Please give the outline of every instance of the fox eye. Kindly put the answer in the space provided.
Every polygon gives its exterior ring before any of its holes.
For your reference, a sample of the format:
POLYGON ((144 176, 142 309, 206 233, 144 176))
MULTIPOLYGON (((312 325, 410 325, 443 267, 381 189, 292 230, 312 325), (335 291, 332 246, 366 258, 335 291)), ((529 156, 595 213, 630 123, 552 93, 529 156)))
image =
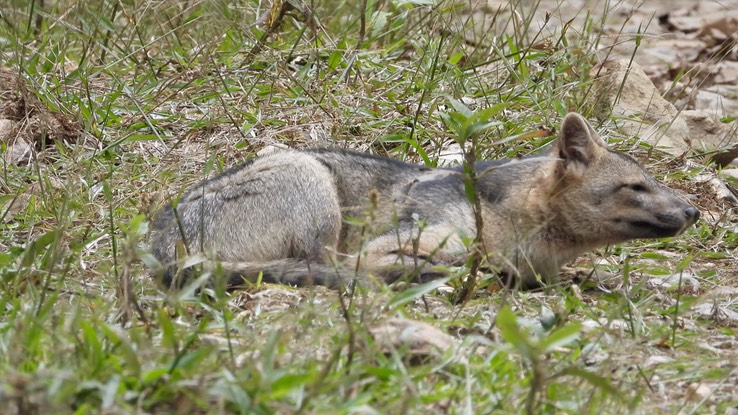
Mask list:
POLYGON ((648 192, 648 190, 647 186, 641 183, 621 183, 617 186, 616 190, 627 189, 631 191, 640 193, 643 192, 648 192))

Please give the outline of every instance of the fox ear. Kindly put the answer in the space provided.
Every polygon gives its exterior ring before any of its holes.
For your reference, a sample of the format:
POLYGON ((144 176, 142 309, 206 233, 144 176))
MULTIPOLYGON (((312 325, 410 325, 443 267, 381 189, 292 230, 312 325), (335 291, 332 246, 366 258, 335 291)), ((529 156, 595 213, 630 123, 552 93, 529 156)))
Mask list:
POLYGON ((606 147, 605 143, 585 118, 576 113, 569 113, 564 119, 562 123, 561 132, 559 138, 558 148, 560 157, 568 161, 573 161, 588 165, 599 149, 598 147, 606 147))

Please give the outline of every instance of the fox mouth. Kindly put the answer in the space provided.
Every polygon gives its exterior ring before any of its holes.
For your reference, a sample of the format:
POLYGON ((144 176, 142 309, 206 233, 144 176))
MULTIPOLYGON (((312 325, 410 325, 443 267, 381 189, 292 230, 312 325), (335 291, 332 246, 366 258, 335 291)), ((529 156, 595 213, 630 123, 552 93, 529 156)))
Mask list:
POLYGON ((642 220, 632 220, 626 222, 631 228, 635 230, 638 238, 660 238, 677 236, 683 232, 691 223, 686 222, 678 224, 674 223, 658 223, 642 220))

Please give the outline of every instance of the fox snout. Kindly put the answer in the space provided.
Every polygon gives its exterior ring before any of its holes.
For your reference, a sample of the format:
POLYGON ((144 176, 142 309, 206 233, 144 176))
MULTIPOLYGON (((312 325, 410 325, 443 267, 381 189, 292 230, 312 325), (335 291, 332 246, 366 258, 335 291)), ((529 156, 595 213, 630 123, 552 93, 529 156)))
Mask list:
POLYGON ((662 211, 656 211, 649 215, 644 212, 638 212, 641 214, 635 214, 625 221, 631 233, 629 237, 634 239, 645 238, 655 238, 672 237, 677 236, 684 232, 688 227, 696 223, 700 216, 700 210, 690 205, 685 207, 666 209, 662 211))
POLYGON ((686 230, 689 227, 695 224, 700 218, 701 214, 699 210, 693 206, 688 206, 684 211, 684 215, 686 219, 686 223, 683 227, 678 234, 680 234, 686 230))
POLYGON ((669 236, 675 236, 680 234, 686 230, 690 226, 696 223, 700 216, 700 211, 696 208, 692 206, 688 206, 682 210, 682 213, 681 217, 675 217, 672 215, 656 215, 657 219, 661 222, 667 225, 665 228, 671 227, 677 231, 672 235, 666 235, 669 236))
POLYGON ((687 226, 693 225, 695 223, 699 220, 701 214, 699 210, 693 206, 689 206, 689 207, 685 209, 685 215, 687 219, 688 224, 687 226))

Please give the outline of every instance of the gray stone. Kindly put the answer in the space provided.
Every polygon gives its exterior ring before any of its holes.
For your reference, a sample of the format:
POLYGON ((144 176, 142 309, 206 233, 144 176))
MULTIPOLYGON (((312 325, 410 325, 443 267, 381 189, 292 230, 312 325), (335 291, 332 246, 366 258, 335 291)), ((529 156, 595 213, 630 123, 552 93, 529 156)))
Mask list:
POLYGON ((595 79, 595 95, 598 99, 596 110, 601 118, 615 117, 619 129, 623 134, 637 136, 655 148, 675 156, 681 155, 690 150, 691 144, 688 125, 685 120, 680 117, 677 108, 661 96, 660 92, 638 64, 625 60, 607 62, 600 68, 593 69, 595 74, 600 73, 595 79))
POLYGON ((736 130, 738 126, 735 122, 727 123, 722 123, 717 115, 702 111, 690 110, 684 110, 680 116, 687 122, 692 140, 692 148, 698 152, 710 154, 712 159, 721 166, 726 166, 738 156, 738 142, 736 138, 736 130))

